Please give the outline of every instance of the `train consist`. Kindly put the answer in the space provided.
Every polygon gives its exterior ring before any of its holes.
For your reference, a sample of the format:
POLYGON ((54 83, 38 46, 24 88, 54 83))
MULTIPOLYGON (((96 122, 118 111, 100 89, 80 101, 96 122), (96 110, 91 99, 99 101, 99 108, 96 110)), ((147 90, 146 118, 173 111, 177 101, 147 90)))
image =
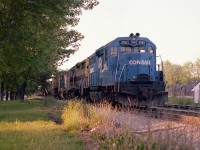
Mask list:
POLYGON ((114 105, 123 106, 163 106, 168 98, 168 94, 165 90, 165 84, 162 63, 160 60, 160 64, 157 64, 156 45, 147 38, 141 37, 139 33, 133 34, 132 33, 127 37, 119 37, 105 45, 96 50, 93 54, 81 62, 77 63, 77 64, 67 71, 62 72, 57 78, 53 78, 51 84, 51 93, 55 95, 61 92, 65 98, 72 97, 80 97, 95 102, 108 101, 114 105))

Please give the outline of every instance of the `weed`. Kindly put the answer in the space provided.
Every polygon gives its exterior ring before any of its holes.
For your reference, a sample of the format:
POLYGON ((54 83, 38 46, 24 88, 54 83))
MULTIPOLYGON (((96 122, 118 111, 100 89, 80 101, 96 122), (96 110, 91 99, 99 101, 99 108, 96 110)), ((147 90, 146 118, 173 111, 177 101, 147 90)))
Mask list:
POLYGON ((147 149, 156 150, 160 150, 177 149, 183 149, 187 150, 192 149, 192 148, 186 145, 178 145, 177 146, 176 141, 170 141, 170 142, 169 146, 166 141, 155 138, 147 139, 144 137, 140 137, 126 133, 125 134, 119 135, 115 135, 107 138, 105 141, 105 138, 103 142, 100 146, 100 149, 105 150, 103 149, 110 150, 142 150, 147 149))
POLYGON ((70 100, 64 108, 62 114, 61 118, 62 116, 63 124, 68 127, 66 128, 71 131, 79 131, 87 128, 91 128, 97 125, 101 122, 100 116, 95 113, 95 108, 92 106, 86 103, 86 101, 82 100, 72 99, 74 100, 70 100))

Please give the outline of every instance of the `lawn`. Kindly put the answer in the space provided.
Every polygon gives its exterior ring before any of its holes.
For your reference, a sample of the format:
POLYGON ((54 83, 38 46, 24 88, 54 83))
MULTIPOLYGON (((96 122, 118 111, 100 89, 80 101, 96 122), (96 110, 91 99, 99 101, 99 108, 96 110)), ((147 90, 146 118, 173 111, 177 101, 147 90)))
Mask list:
POLYGON ((195 104, 193 100, 188 98, 184 98, 173 96, 172 96, 168 98, 168 104, 173 104, 185 106, 186 105, 196 106, 200 106, 200 104, 195 104))
POLYGON ((48 103, 48 99, 46 100, 30 100, 29 102, 25 101, 26 102, 12 101, 0 102, 0 149, 6 150, 9 149, 17 149, 21 150, 25 149, 50 150, 59 149, 63 150, 65 149, 69 150, 78 149, 83 149, 83 145, 82 141, 78 135, 67 132, 65 128, 61 125, 56 124, 54 121, 50 120, 48 113, 52 111, 59 110, 62 106, 57 104, 54 100, 53 104, 51 99, 51 103, 52 104, 48 103))

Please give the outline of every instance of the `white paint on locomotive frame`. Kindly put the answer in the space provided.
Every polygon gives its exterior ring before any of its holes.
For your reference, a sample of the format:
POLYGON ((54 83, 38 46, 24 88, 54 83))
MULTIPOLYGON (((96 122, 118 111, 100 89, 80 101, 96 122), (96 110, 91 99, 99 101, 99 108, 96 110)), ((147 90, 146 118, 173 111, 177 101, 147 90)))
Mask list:
POLYGON ((94 73, 94 67, 89 69, 91 70, 89 71, 90 73, 94 73))
POLYGON ((151 65, 151 64, 150 60, 130 60, 129 63, 131 65, 151 65))
POLYGON ((104 63, 103 68, 104 71, 108 69, 107 63, 104 63))
POLYGON ((98 68, 101 69, 102 69, 102 59, 103 58, 99 57, 98 68))

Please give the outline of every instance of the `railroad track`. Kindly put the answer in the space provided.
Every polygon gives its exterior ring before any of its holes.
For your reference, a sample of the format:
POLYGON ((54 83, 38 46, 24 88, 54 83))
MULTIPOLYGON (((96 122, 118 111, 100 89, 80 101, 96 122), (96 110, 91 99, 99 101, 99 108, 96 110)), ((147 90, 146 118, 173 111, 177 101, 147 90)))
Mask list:
POLYGON ((168 114, 175 115, 183 115, 187 116, 200 117, 200 107, 194 106, 188 106, 172 105, 166 105, 163 107, 151 107, 152 112, 153 111, 156 111, 158 113, 168 114))
POLYGON ((189 110, 200 111, 200 106, 184 105, 172 104, 167 104, 163 107, 169 108, 173 108, 185 110, 189 110))
MULTIPOLYGON (((189 106, 173 105, 169 105, 168 103, 168 105, 157 107, 152 107, 149 109, 148 109, 145 107, 130 108, 124 107, 126 108, 117 109, 120 111, 127 111, 132 113, 143 114, 151 117, 158 118, 165 118, 175 120, 192 120, 196 122, 200 123, 200 107, 198 106, 189 106)), ((109 105, 108 103, 103 103, 95 106, 102 107, 109 105)))
MULTIPOLYGON (((125 107, 118 109, 118 110, 122 111, 121 110, 127 111, 140 112, 156 114, 177 115, 183 115, 188 116, 199 117, 200 119, 200 106, 188 106, 176 105, 172 105, 166 104, 168 105, 162 106, 152 107, 148 109, 145 107, 139 107, 131 108, 125 107)), ((107 103, 101 103, 103 104, 99 104, 99 106, 104 106, 104 105, 106 106, 110 104, 107 103)))
POLYGON ((173 120, 178 120, 191 123, 195 123, 200 124, 200 111, 199 107, 193 107, 195 106, 190 107, 186 106, 180 106, 176 105, 175 107, 171 105, 169 106, 170 105, 163 107, 151 107, 151 114, 153 117, 160 118, 165 118, 173 120))
POLYGON ((153 112, 156 111, 156 113, 168 114, 171 115, 169 114, 174 115, 184 115, 189 116, 200 117, 200 111, 191 110, 187 110, 174 108, 157 107, 153 107, 151 108, 153 112))

